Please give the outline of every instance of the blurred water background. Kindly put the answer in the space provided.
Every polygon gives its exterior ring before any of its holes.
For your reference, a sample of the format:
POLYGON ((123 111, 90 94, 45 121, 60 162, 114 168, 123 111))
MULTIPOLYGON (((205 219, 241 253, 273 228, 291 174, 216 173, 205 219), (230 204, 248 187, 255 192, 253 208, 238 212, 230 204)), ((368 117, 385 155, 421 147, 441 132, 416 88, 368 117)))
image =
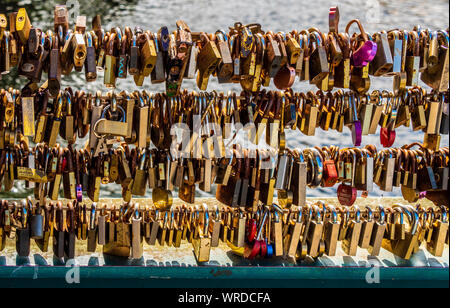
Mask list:
MULTIPOLYGON (((168 26, 170 31, 174 29, 176 20, 183 19, 193 31, 214 32, 219 29, 226 29, 238 21, 245 24, 258 22, 262 25, 263 30, 282 31, 287 32, 295 29, 299 30, 317 27, 323 31, 328 31, 328 11, 331 6, 339 6, 341 19, 340 30, 344 32, 347 22, 355 18, 361 19, 367 33, 397 28, 411 30, 417 25, 435 30, 449 28, 449 0, 425 0, 421 1, 407 0, 337 0, 333 1, 325 0, 306 1, 302 0, 249 0, 245 1, 233 0, 222 1, 202 0, 189 1, 185 0, 140 0, 124 1, 68 0, 32 1, 28 0, 20 1, 0 0, 0 13, 8 13, 21 7, 26 7, 33 25, 45 30, 53 28, 53 9, 55 4, 66 4, 69 9, 72 25, 78 14, 88 16, 88 22, 97 14, 101 15, 104 28, 108 30, 112 27, 137 26, 156 32, 161 26, 168 26)), ((350 130, 342 134, 332 131, 325 132, 318 128, 314 137, 308 137, 296 132, 287 131, 288 146, 292 148, 331 145, 346 147, 352 146, 350 130)), ((100 90, 106 92, 107 88, 102 84, 103 76, 100 72, 97 81, 86 85, 84 74, 74 73, 63 78, 62 87, 91 91, 100 90)), ((407 143, 424 140, 421 132, 412 132, 411 128, 402 127, 397 130, 397 138, 394 147, 399 147, 407 143)), ((25 83, 25 79, 20 79, 14 71, 0 82, 0 87, 12 86, 20 89, 25 83)), ((31 193, 31 189, 25 189, 20 183, 9 193, 0 193, 0 197, 20 198, 31 193)), ((392 89, 393 78, 372 78, 372 89, 392 89)), ((233 85, 220 85, 211 77, 207 91, 216 90, 226 91, 230 90, 241 91, 240 87, 233 85)), ((102 186, 102 197, 120 197, 120 188, 115 185, 102 186)), ((129 77, 127 80, 120 79, 117 83, 117 90, 135 91, 137 87, 129 77)), ((308 196, 335 196, 335 189, 308 189, 308 196)), ((363 136, 363 144, 374 144, 380 149, 379 135, 363 136)), ((142 89, 155 92, 165 90, 163 85, 152 85, 147 78, 142 89)), ((317 90, 306 83, 295 82, 293 89, 297 91, 317 90)), ((388 194, 377 190, 370 194, 376 196, 401 196, 400 189, 388 194)), ((191 90, 197 89, 194 81, 185 80, 182 87, 191 90)), ((449 146, 448 136, 443 136, 442 146, 449 146)))

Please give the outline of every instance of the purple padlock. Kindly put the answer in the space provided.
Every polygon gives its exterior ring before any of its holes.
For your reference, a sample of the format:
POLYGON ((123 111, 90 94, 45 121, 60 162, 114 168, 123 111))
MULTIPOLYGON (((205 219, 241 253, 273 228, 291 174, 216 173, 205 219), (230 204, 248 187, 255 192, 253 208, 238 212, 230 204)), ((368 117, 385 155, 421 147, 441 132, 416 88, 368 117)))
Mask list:
POLYGON ((371 41, 365 41, 363 46, 361 46, 358 50, 353 53, 352 58, 352 65, 355 67, 364 67, 368 65, 374 58, 377 52, 377 45, 375 42, 371 41))
POLYGON ((77 186, 76 184, 76 198, 78 202, 82 202, 83 198, 82 197, 82 187, 79 183, 77 186))
MULTIPOLYGON (((353 53, 351 59, 352 65, 355 67, 364 67, 368 65, 372 61, 376 55, 377 51, 377 43, 369 40, 368 36, 361 24, 359 20, 355 19, 350 21, 346 28, 347 35, 350 27, 353 23, 357 23, 360 30, 361 34, 360 34, 364 42, 364 44, 355 51, 353 53)), ((358 42, 358 37, 356 37, 356 43, 358 42)))
POLYGON ((354 146, 358 146, 357 147, 361 146, 362 138, 362 129, 361 122, 359 121, 354 121, 352 127, 352 139, 354 146))
POLYGON ((360 121, 358 118, 358 113, 355 96, 351 95, 349 97, 349 102, 352 113, 352 123, 351 127, 352 135, 352 139, 354 146, 360 146, 362 141, 362 126, 360 121))

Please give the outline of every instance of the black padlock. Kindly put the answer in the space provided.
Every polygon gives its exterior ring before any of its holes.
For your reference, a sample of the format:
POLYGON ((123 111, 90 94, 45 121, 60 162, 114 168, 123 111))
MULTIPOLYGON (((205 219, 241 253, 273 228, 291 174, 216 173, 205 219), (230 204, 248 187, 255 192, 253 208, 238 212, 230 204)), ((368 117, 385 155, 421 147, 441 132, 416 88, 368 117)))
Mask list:
POLYGON ((65 232, 54 229, 53 246, 53 252, 55 257, 61 259, 64 257, 64 244, 65 232))
POLYGON ((75 248, 76 236, 74 231, 67 231, 69 232, 65 232, 64 241, 64 255, 66 259, 73 259, 75 256, 75 248))
POLYGON ((84 64, 85 66, 85 77, 87 82, 91 82, 96 80, 97 76, 96 51, 94 45, 93 47, 92 36, 88 33, 86 34, 87 40, 86 55, 86 59, 84 64))
POLYGON ((88 231, 87 250, 89 252, 95 252, 97 247, 97 227, 93 228, 95 229, 89 229, 88 231))
POLYGON ((430 166, 426 165, 421 168, 418 173, 418 180, 417 184, 419 191, 421 191, 436 190, 438 187, 436 181, 435 175, 432 168, 430 166))
POLYGON ((55 220, 55 224, 53 232, 53 252, 55 257, 60 259, 64 258, 64 251, 65 233, 63 229, 63 210, 61 205, 56 209, 55 220))
POLYGON ((24 53, 22 57, 21 62, 19 65, 18 72, 19 75, 27 78, 32 81, 37 83, 41 81, 42 73, 45 61, 50 51, 42 46, 44 45, 39 45, 38 51, 35 55, 27 52, 24 53))
POLYGON ((90 252, 95 252, 97 247, 97 232, 98 230, 96 220, 96 203, 91 204, 91 209, 89 219, 89 224, 87 238, 87 251, 90 252))
POLYGON ((130 52, 129 65, 129 74, 132 75, 138 75, 139 73, 139 48, 136 42, 137 40, 136 35, 133 35, 132 39, 131 40, 130 52))
POLYGON ((81 175, 81 180, 82 190, 83 192, 87 192, 88 191, 89 181, 89 176, 87 172, 82 172, 81 175))
POLYGON ((441 122, 440 130, 440 134, 444 135, 448 135, 449 133, 449 105, 450 103, 448 102, 444 102, 443 104, 443 108, 441 122))
POLYGON ((155 46, 157 54, 157 59, 154 70, 152 71, 151 76, 151 83, 154 84, 161 83, 165 81, 166 80, 165 69, 165 60, 166 56, 162 50, 162 41, 161 37, 155 34, 155 46))
POLYGON ((440 156, 438 156, 433 159, 433 163, 432 167, 434 171, 434 174, 436 181, 437 190, 447 191, 448 189, 449 173, 449 168, 447 163, 446 165, 446 157, 441 153, 440 152, 440 156))
POLYGON ((73 259, 75 256, 75 245, 76 241, 75 224, 75 213, 73 208, 70 204, 69 207, 67 215, 68 230, 65 232, 64 237, 64 255, 66 259, 73 259))
POLYGON ((41 213, 40 209, 38 209, 35 214, 31 216, 31 238, 34 239, 42 239, 44 235, 43 225, 44 221, 44 217, 41 213))
POLYGON ((50 236, 51 231, 50 228, 50 223, 53 219, 53 209, 49 207, 44 207, 45 217, 45 224, 43 228, 43 234, 42 238, 34 240, 42 252, 48 252, 48 247, 50 236))
POLYGON ((52 49, 51 49, 49 57, 48 81, 48 88, 52 96, 57 96, 59 92, 60 88, 61 74, 61 65, 60 61, 59 42, 58 36, 54 36, 52 49))
POLYGON ((5 248, 6 244, 6 234, 4 228, 4 222, 5 210, 8 209, 4 207, 3 204, 0 204, 0 252, 5 248))
POLYGON ((30 229, 28 225, 26 228, 18 229, 16 231, 16 250, 19 257, 28 257, 30 253, 30 229))
POLYGON ((36 28, 31 28, 29 34, 28 42, 27 46, 28 52, 33 53, 37 53, 40 43, 41 34, 41 30, 36 28))

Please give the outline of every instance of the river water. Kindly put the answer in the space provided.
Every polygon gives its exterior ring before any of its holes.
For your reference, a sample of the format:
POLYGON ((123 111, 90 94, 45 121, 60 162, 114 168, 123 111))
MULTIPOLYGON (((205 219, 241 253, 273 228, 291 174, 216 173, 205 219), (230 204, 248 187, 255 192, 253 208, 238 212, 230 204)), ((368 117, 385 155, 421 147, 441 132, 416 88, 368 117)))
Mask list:
MULTIPOLYGON (((48 29, 52 26, 53 7, 55 3, 67 3, 73 21, 78 13, 87 16, 89 21, 95 14, 101 14, 105 30, 115 26, 138 26, 155 32, 162 26, 168 26, 170 30, 174 29, 176 20, 183 19, 193 31, 213 32, 219 29, 226 29, 238 21, 245 24, 257 22, 261 24, 264 30, 283 31, 299 30, 315 27, 327 32, 329 7, 339 5, 341 19, 340 28, 342 32, 350 19, 359 18, 368 32, 398 28, 411 30, 416 25, 437 30, 449 28, 449 0, 426 0, 422 1, 402 0, 356 0, 352 1, 344 0, 329 1, 325 0, 306 1, 300 0, 243 1, 233 0, 222 1, 202 0, 189 1, 185 0, 175 0, 97 1, 89 0, 73 1, 18 1, 0 0, 0 12, 9 12, 22 6, 26 7, 34 26, 48 29)), ((342 134, 331 131, 324 132, 318 128, 314 137, 307 137, 296 132, 287 132, 288 147, 300 147, 334 145, 345 147, 351 146, 351 135, 349 129, 342 134)), ((92 91, 98 90, 107 91, 102 83, 103 77, 100 72, 97 82, 85 84, 84 74, 73 74, 64 78, 61 86, 92 91)), ((407 143, 422 141, 423 134, 412 132, 410 128, 402 127, 397 130, 397 137, 394 147, 399 147, 407 143)), ((392 89, 392 78, 372 78, 372 89, 392 89)), ((232 85, 219 85, 213 77, 209 84, 208 90, 241 90, 232 85)), ((114 185, 108 185, 101 189, 103 197, 117 197, 120 190, 114 185)), ((132 79, 117 82, 117 91, 124 90, 132 91, 136 89, 132 79)), ((334 196, 335 189, 308 190, 308 196, 334 196)), ((0 82, 1 87, 8 85, 19 87, 25 82, 12 76, 0 82)), ((378 135, 363 137, 363 144, 374 144, 381 149, 378 135)), ((317 90, 310 85, 296 82, 293 89, 297 91, 317 90)), ((161 85, 151 85, 147 79, 143 87, 149 91, 165 91, 161 85)), ((15 187, 13 196, 25 195, 30 191, 20 187, 15 187)), ((196 89, 195 82, 188 80, 182 84, 187 89, 196 89)), ((448 136, 443 136, 442 146, 449 146, 448 136)), ((371 195, 382 196, 382 192, 377 190, 371 195)), ((400 195, 399 190, 395 190, 391 195, 400 195)))

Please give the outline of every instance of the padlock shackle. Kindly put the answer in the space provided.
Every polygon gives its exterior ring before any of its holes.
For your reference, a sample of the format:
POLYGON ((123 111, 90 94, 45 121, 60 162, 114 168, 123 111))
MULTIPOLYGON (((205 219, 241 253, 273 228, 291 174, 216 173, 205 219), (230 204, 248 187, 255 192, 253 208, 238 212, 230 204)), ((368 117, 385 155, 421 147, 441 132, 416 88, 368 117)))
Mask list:
POLYGON ((355 23, 357 24, 361 34, 360 34, 365 42, 369 40, 369 39, 366 32, 365 31, 359 19, 353 19, 348 23, 344 32, 348 34, 351 26, 354 22, 355 23))

